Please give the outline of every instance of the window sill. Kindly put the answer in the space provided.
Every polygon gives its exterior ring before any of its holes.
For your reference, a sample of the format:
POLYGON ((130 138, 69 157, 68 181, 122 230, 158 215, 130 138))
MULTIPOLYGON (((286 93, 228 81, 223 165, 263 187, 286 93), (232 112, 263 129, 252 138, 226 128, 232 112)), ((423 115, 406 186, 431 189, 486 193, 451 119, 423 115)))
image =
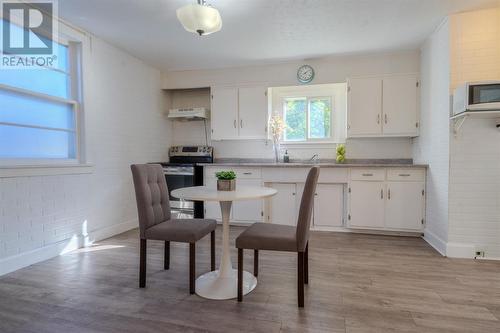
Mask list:
POLYGON ((303 142, 281 142, 280 145, 281 147, 290 148, 320 148, 327 149, 336 148, 338 144, 342 144, 340 142, 326 141, 307 141, 303 142))
POLYGON ((61 175, 82 174, 89 174, 93 173, 93 164, 52 164, 50 165, 8 165, 0 166, 0 178, 12 178, 16 177, 39 176, 61 175))

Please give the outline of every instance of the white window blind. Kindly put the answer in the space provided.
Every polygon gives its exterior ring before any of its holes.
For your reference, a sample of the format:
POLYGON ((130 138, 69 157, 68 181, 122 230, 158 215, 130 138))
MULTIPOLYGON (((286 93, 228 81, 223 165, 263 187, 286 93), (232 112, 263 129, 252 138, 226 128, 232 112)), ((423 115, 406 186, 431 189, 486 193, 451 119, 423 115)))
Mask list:
POLYGON ((72 67, 76 65, 76 60, 69 57, 76 52, 71 52, 71 47, 62 43, 56 43, 57 49, 58 64, 57 68, 49 68, 39 67, 31 69, 0 69, 0 161, 11 160, 78 160, 78 103, 75 98, 74 81, 79 79, 74 73, 78 72, 72 67))

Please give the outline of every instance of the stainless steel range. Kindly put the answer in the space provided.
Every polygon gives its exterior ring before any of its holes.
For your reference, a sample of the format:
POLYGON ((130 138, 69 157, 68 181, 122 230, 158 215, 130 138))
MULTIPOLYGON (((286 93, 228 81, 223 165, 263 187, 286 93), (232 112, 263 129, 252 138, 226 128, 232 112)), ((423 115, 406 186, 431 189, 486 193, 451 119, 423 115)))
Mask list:
MULTIPOLYGON (((207 146, 174 146, 169 149, 169 163, 160 163, 163 167, 164 172, 169 192, 178 188, 193 186, 203 186, 203 167, 198 163, 213 163, 213 147, 207 146)), ((170 196, 170 204, 173 214, 180 218, 188 218, 192 217, 199 218, 203 218, 204 214, 204 207, 203 202, 182 200, 170 196)))

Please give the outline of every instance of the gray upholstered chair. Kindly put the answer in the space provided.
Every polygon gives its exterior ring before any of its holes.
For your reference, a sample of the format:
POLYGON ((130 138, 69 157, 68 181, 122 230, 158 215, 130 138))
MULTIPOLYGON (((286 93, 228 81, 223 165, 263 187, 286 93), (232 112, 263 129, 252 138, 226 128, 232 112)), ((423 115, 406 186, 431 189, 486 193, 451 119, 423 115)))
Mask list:
POLYGON ((170 263, 170 242, 181 242, 190 244, 190 268, 189 285, 191 294, 195 293, 195 242, 210 233, 211 235, 211 271, 215 270, 215 237, 216 221, 209 219, 172 219, 169 202, 169 194, 166 182, 161 165, 157 164, 143 164, 141 165, 131 165, 136 196, 138 212, 140 232, 140 275, 139 284, 140 288, 144 288, 146 283, 146 263, 147 239, 165 241, 164 260, 164 269, 169 269, 170 263))
MULTIPOLYGON (((243 249, 254 249, 254 276, 258 276, 258 250, 298 252, 298 307, 304 307, 304 284, 308 284, 308 248, 309 232, 312 214, 313 204, 319 172, 319 167, 315 166, 308 173, 301 201, 298 219, 296 227, 269 223, 255 223, 240 234, 236 239, 236 248, 238 248, 238 301, 242 302, 243 292, 243 249)), ((288 206, 283 209, 289 209, 288 206)))

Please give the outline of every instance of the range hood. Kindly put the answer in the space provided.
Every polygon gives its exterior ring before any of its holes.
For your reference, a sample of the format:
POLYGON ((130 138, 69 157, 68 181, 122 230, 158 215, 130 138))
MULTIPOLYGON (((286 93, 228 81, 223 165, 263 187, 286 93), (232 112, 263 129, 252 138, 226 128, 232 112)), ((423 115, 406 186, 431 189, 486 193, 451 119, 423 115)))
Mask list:
POLYGON ((177 109, 170 109, 169 111, 168 118, 176 119, 181 120, 201 120, 208 119, 209 117, 209 110, 206 108, 179 108, 177 109))

